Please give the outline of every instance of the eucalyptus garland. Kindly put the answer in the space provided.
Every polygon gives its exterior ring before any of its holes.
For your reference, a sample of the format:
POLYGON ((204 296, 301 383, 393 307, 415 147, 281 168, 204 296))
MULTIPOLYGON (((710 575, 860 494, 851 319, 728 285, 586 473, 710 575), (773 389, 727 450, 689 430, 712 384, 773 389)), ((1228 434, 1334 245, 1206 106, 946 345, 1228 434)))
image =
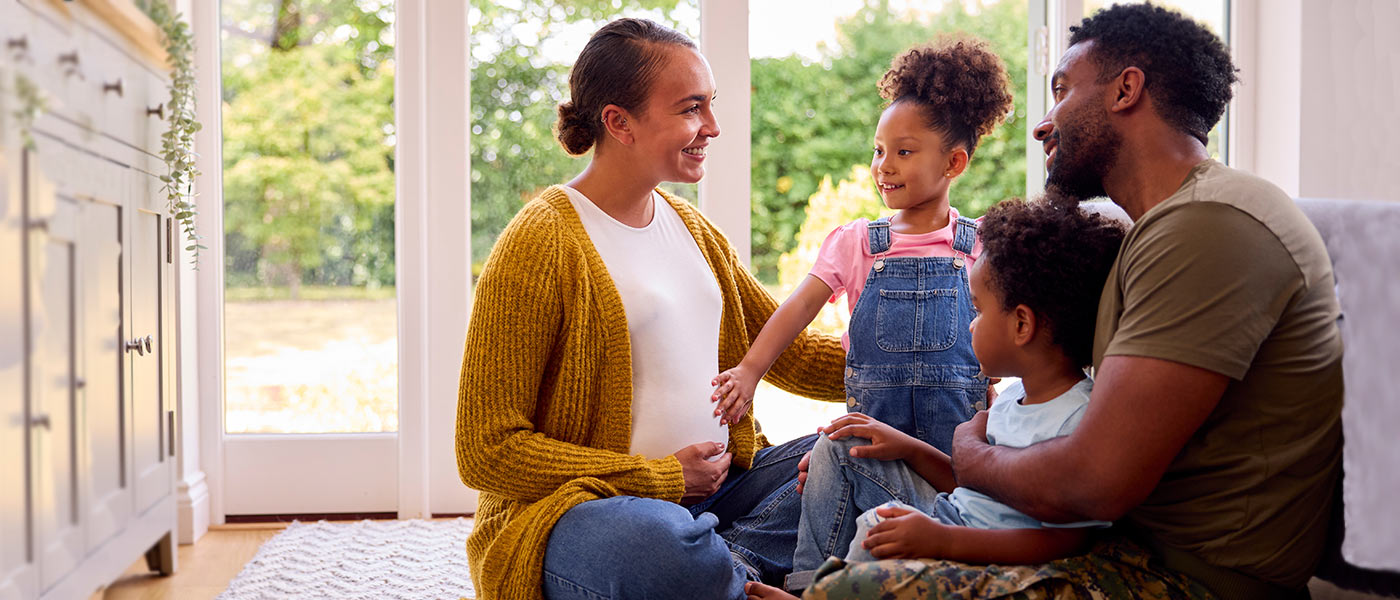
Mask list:
POLYGON ((200 236, 196 233, 195 220, 197 210, 194 201, 194 180, 200 174, 196 168, 194 146, 195 133, 202 129, 195 112, 195 79, 193 63, 193 37, 188 26, 165 0, 143 0, 137 3, 161 30, 171 69, 170 99, 165 107, 165 118, 170 126, 162 136, 162 155, 167 167, 167 174, 160 176, 167 199, 167 209, 180 224, 188 244, 184 249, 194 253, 193 261, 197 267, 200 250, 207 248, 199 243, 200 236))
POLYGON ((23 74, 16 72, 14 79, 14 92, 19 105, 13 114, 17 121, 19 132, 24 148, 32 152, 37 150, 32 131, 33 124, 47 108, 47 100, 43 92, 33 81, 23 74))

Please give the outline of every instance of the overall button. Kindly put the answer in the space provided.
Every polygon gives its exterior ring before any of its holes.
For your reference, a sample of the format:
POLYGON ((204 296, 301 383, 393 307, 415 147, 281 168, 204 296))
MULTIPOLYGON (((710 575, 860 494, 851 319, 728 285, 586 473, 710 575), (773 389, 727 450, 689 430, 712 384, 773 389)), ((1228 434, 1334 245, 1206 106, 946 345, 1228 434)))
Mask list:
POLYGON ((848 397, 847 402, 847 407, 854 408, 858 406, 858 403, 854 397, 848 397))
POLYGON ((847 367, 845 371, 845 376, 847 377, 851 377, 854 373, 854 372, 853 368, 847 367))

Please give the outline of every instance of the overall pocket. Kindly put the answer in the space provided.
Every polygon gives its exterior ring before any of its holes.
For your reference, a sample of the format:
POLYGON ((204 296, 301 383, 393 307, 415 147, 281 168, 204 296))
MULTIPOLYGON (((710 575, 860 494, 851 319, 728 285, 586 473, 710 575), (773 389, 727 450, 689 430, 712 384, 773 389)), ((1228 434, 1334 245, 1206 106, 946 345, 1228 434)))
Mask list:
POLYGON ((882 350, 888 352, 912 352, 945 350, 953 346, 957 339, 957 288, 923 290, 879 290, 876 323, 876 344, 882 350))

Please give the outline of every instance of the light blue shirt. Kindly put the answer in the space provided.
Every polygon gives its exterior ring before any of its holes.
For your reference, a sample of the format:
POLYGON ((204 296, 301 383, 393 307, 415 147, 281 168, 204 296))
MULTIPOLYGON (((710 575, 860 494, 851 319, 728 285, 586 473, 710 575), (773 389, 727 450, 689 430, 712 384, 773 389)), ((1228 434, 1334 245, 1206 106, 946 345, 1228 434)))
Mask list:
MULTIPOLYGON (((1025 391, 1019 380, 1001 393, 988 411, 987 436, 989 443, 999 446, 1021 448, 1043 441, 1067 435, 1077 427, 1089 402, 1093 381, 1087 377, 1059 396, 1041 404, 1024 405, 1025 391)), ((1108 527, 1110 522, 1090 521, 1062 524, 1045 523, 1032 518, 975 490, 958 486, 949 496, 949 500, 957 509, 966 526, 984 529, 1022 529, 1048 527, 1108 527)))

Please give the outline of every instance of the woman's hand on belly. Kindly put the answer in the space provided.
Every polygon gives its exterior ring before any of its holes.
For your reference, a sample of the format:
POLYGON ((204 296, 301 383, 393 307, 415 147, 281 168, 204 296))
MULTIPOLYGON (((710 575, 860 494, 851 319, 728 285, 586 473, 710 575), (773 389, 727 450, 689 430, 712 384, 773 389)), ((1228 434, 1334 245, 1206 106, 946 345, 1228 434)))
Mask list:
POLYGON ((692 505, 704 500, 717 491, 726 478, 733 454, 723 452, 723 445, 715 442, 702 442, 681 449, 674 454, 682 467, 685 489, 680 503, 684 505, 692 505))

